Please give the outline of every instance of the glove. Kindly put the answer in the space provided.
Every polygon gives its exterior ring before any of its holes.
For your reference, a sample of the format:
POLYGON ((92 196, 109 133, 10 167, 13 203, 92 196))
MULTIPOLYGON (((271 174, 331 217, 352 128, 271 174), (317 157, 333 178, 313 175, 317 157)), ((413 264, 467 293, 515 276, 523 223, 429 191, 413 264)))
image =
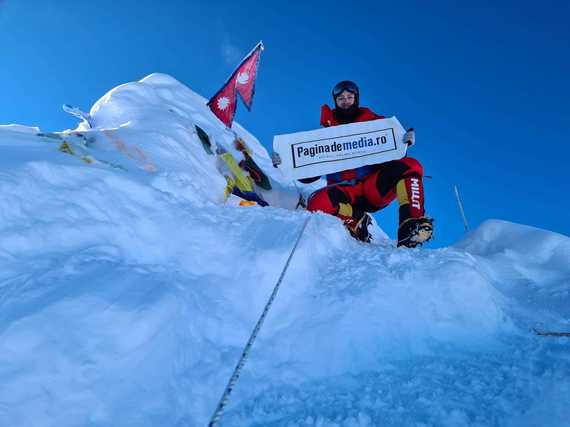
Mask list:
POLYGON ((277 168, 281 163, 282 165, 282 160, 278 152, 272 152, 271 157, 272 162, 274 167, 277 168))
POLYGON ((408 145, 409 148, 415 144, 415 130, 412 128, 411 128, 407 130, 403 137, 403 142, 408 145))

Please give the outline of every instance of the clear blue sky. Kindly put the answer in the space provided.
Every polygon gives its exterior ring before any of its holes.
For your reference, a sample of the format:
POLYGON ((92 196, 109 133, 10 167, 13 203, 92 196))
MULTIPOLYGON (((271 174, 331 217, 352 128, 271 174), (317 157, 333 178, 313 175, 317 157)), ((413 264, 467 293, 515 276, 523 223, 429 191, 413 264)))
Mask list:
MULTIPOLYGON (((453 195, 453 184, 460 186, 470 225, 475 226, 490 217, 541 227, 570 235, 570 203, 568 177, 570 98, 570 1, 547 1, 411 2, 354 1, 298 2, 143 0, 0 0, 0 35, 2 98, 0 104, 0 122, 38 125, 44 130, 59 130, 76 126, 73 118, 61 111, 61 103, 70 103, 86 110, 110 88, 157 71, 170 74, 207 98, 219 88, 239 61, 261 39, 265 45, 252 113, 240 105, 236 118, 270 149, 274 134, 318 128, 320 105, 330 101, 330 89, 338 80, 351 79, 361 86, 361 103, 384 115, 397 115, 405 126, 417 128, 417 144, 409 153, 420 160, 431 179, 426 180, 427 211, 436 218, 437 247, 459 240, 464 230, 453 195)), ((396 210, 393 206, 376 217, 393 237, 396 225, 396 210)))

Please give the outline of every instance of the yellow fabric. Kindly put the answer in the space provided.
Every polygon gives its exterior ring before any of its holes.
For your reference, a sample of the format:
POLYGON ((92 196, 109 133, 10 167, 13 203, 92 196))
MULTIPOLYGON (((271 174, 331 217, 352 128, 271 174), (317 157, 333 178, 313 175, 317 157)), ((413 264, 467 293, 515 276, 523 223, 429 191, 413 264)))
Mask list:
MULTIPOLYGON (((61 152, 75 156, 76 154, 71 145, 67 141, 63 141, 59 148, 61 152)), ((83 161, 88 164, 93 164, 95 159, 91 156, 87 155, 84 155, 79 158, 83 161)))
POLYGON ((353 215, 353 206, 347 203, 339 203, 339 207, 338 214, 345 217, 352 217, 353 215))
POLYGON ((409 199, 408 194, 406 189, 405 180, 401 179, 397 184, 396 190, 399 204, 401 206, 407 204, 409 204, 409 199))
POLYGON ((240 191, 245 192, 253 192, 254 190, 251 181, 244 173, 237 163, 233 156, 228 152, 227 152, 220 155, 220 157, 226 164, 233 175, 233 179, 235 180, 235 184, 240 191))
POLYGON ((59 151, 72 155, 74 155, 75 154, 71 147, 66 140, 60 145, 59 150, 59 151))
POLYGON ((224 198, 227 200, 231 193, 232 193, 233 189, 235 186, 235 182, 233 178, 229 176, 224 177, 226 178, 227 184, 224 191, 224 198))

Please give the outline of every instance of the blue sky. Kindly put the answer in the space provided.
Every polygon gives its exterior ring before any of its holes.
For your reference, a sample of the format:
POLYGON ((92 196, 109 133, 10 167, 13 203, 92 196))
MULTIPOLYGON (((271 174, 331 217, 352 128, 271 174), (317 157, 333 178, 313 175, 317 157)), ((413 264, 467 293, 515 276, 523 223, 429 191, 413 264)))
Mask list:
MULTIPOLYGON (((464 230, 454 199, 453 184, 459 185, 470 224, 475 227, 487 218, 497 218, 544 228, 570 235, 570 202, 566 164, 569 153, 570 1, 520 2, 378 2, 291 2, 144 0, 102 0, 95 2, 63 0, 4 0, 0 2, 0 48, 2 52, 0 122, 38 125, 44 130, 60 130, 76 126, 73 118, 60 110, 63 102, 87 109, 112 87, 157 72, 169 73, 205 97, 213 95, 240 60, 261 39, 265 45, 251 114, 240 104, 236 118, 270 149, 273 135, 317 128, 321 104, 330 101, 330 89, 338 80, 353 79, 361 87, 361 103, 383 115, 396 115, 405 126, 417 129, 417 145, 408 153, 420 160, 431 179, 426 180, 427 212, 436 218, 436 248, 459 240, 464 230)), ((391 236, 395 234, 397 210, 394 206, 375 216, 391 236)))

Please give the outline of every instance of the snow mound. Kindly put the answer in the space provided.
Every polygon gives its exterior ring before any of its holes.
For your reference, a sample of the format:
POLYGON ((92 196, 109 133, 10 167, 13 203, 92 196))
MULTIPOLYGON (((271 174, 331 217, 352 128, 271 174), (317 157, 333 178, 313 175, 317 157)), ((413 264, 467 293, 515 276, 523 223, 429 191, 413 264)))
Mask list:
MULTIPOLYGON (((223 129, 206 107, 204 99, 171 77, 156 73, 138 82, 122 85, 107 94, 90 109, 95 127, 45 135, 32 127, 0 126, 0 380, 0 425, 21 426, 197 426, 206 425, 248 338, 268 298, 308 212, 292 210, 298 197, 293 183, 283 182, 256 138, 236 124, 234 131, 250 145, 256 161, 270 176, 274 190, 263 193, 272 207, 236 207, 223 202, 225 181, 216 164, 216 157, 203 150, 194 126, 198 125, 210 135, 214 144, 231 151, 234 134, 223 129), (75 156, 62 151, 60 134, 75 148, 75 156)), ((568 401, 558 393, 568 389, 569 362, 564 338, 547 341, 530 334, 530 326, 564 327, 568 319, 569 237, 501 221, 488 221, 457 245, 439 250, 397 249, 388 239, 378 238, 372 246, 353 241, 336 218, 313 213, 275 303, 241 377, 221 425, 275 426, 464 425, 521 425, 542 417, 545 425, 562 426, 568 401), (550 403, 539 399, 542 392, 552 396, 550 403)))
POLYGON ((520 225, 497 220, 489 220, 482 224, 477 230, 460 242, 455 247, 473 255, 480 266, 490 278, 494 284, 503 294, 516 299, 518 304, 526 309, 531 323, 537 326, 570 330, 570 238, 560 234, 528 226, 520 225))

